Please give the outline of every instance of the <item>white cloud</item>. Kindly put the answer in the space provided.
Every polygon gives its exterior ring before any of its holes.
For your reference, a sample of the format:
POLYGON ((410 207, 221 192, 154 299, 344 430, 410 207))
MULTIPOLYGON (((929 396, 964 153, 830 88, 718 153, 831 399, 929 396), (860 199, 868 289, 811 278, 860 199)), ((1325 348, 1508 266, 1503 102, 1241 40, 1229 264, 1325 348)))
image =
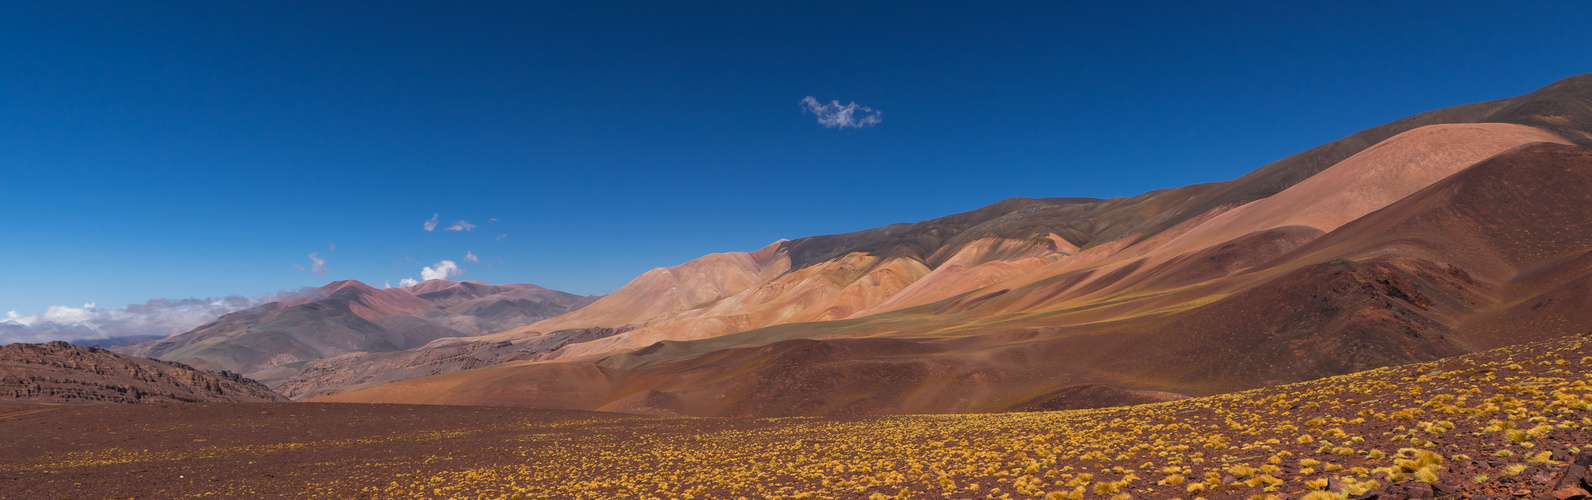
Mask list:
POLYGON ((326 259, 318 257, 317 253, 312 252, 308 255, 313 264, 310 271, 316 273, 318 276, 323 277, 329 272, 329 269, 325 267, 326 259))
POLYGON ((450 226, 443 228, 446 231, 468 231, 477 227, 476 225, 464 220, 458 220, 450 226))
POLYGON ((465 271, 458 266, 454 261, 448 260, 443 260, 431 266, 426 267, 421 270, 422 281, 437 280, 445 280, 451 277, 462 275, 465 271))
POLYGON ((479 262, 478 257, 471 252, 467 250, 466 256, 462 259, 467 262, 479 262))
POLYGON ((882 112, 866 106, 861 106, 854 102, 843 105, 836 99, 827 104, 822 103, 812 96, 807 96, 801 101, 804 113, 812 113, 817 116, 818 123, 828 128, 837 128, 841 129, 870 127, 882 123, 882 112))
POLYGON ((254 298, 232 296, 220 299, 187 299, 179 300, 157 299, 116 309, 104 309, 91 302, 80 307, 56 305, 48 307, 44 312, 24 315, 10 310, 0 321, 0 344, 19 342, 37 343, 58 340, 72 341, 137 337, 159 338, 183 332, 212 321, 225 314, 270 302, 303 297, 310 292, 301 290, 254 298))
POLYGON ((392 286, 390 282, 390 280, 384 280, 383 284, 383 288, 392 288, 392 286))
POLYGON ((495 242, 499 242, 501 241, 509 235, 506 234, 501 234, 495 238, 494 239, 495 242))
POLYGON ((433 217, 423 223, 423 229, 428 232, 433 231, 436 227, 438 223, 439 213, 434 213, 433 217))
POLYGON ((405 278, 400 281, 399 287, 408 287, 413 286, 419 284, 419 281, 412 278, 405 278))

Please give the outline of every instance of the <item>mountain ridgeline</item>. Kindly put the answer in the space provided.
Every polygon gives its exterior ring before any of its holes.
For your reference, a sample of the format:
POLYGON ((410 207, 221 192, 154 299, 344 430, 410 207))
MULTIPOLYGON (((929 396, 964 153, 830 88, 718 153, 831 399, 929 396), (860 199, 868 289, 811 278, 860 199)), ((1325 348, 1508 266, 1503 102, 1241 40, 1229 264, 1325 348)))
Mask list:
POLYGON ((849 233, 780 241, 757 251, 721 253, 645 273, 612 294, 591 300, 541 289, 510 304, 447 282, 383 291, 348 283, 328 285, 326 299, 235 314, 196 330, 139 347, 138 354, 251 373, 296 399, 521 406, 709 416, 847 415, 1006 411, 1107 406, 1215 394, 1435 359, 1592 330, 1592 139, 1592 75, 1580 75, 1522 96, 1432 111, 1369 129, 1274 162, 1231 181, 1160 190, 1129 198, 1013 198, 965 213, 849 233), (428 295, 457 288, 452 299, 428 295))
POLYGON ((58 341, 45 344, 12 344, 0 346, 0 402, 47 403, 271 402, 287 400, 260 383, 229 372, 206 372, 182 364, 120 355, 95 347, 77 346, 58 341))
POLYGON ((184 362, 200 368, 238 372, 273 386, 294 375, 306 363, 349 352, 398 352, 423 346, 437 339, 490 333, 552 317, 586 304, 592 299, 532 285, 490 285, 471 281, 459 282, 433 280, 407 287, 377 289, 353 280, 331 283, 295 300, 271 303, 226 315, 216 321, 164 339, 114 348, 124 354, 184 362))

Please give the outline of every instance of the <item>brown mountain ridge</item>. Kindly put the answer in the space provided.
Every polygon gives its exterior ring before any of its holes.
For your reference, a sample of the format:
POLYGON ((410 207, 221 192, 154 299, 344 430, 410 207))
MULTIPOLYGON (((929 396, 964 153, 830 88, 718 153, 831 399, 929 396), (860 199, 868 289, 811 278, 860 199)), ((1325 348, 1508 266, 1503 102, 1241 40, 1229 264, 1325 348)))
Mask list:
POLYGON ((176 363, 120 355, 95 347, 77 346, 58 341, 45 344, 12 344, 0 346, 0 401, 15 403, 140 403, 163 402, 274 402, 288 400, 259 383, 230 372, 209 372, 176 363))
POLYGON ((322 286, 307 297, 272 303, 223 316, 214 322, 160 340, 113 348, 121 353, 184 362, 201 368, 239 372, 273 386, 297 374, 305 363, 348 352, 398 352, 423 346, 435 339, 496 332, 561 314, 589 303, 592 299, 528 284, 492 285, 471 281, 430 280, 408 287, 378 289, 352 279, 322 286))

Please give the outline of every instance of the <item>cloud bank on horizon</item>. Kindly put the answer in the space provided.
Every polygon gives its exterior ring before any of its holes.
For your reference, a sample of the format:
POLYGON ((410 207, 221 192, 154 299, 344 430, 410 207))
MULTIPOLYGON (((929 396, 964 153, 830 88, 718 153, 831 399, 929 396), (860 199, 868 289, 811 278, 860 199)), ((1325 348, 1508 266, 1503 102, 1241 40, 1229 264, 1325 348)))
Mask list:
POLYGON ((812 96, 807 96, 801 101, 804 113, 811 113, 816 115, 818 123, 827 128, 835 128, 839 129, 872 127, 882 122, 882 112, 867 106, 862 106, 854 102, 842 105, 838 100, 832 100, 826 104, 821 102, 812 96))
POLYGON ((163 337, 184 332, 213 321, 223 315, 276 301, 313 298, 316 293, 312 287, 300 290, 252 298, 233 296, 217 299, 184 299, 180 300, 158 299, 114 309, 99 308, 95 303, 87 303, 80 307, 59 305, 50 306, 45 312, 25 315, 13 310, 0 319, 0 345, 17 342, 38 343, 60 340, 70 342, 115 339, 136 341, 163 337))

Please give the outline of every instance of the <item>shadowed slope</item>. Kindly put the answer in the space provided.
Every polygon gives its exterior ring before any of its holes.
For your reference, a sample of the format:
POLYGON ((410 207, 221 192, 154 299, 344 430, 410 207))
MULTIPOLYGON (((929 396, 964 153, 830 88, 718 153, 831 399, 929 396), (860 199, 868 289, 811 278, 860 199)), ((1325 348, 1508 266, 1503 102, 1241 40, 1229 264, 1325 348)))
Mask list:
POLYGON ((266 402, 287 400, 259 383, 229 372, 204 372, 181 364, 119 355, 99 348, 76 346, 57 341, 46 344, 12 344, 0 346, 0 400, 36 402, 103 403, 194 402, 266 402))
MULTIPOLYGON (((557 363, 515 364, 403 381, 371 389, 315 399, 319 401, 376 402, 398 400, 436 404, 492 403, 496 405, 589 409, 648 414, 745 417, 775 415, 854 415, 998 411, 1018 407, 1083 407, 1112 402, 1145 402, 1179 398, 1176 394, 1093 387, 1088 390, 1057 391, 1054 370, 1038 369, 1022 357, 994 356, 975 351, 959 351, 952 346, 893 339, 856 339, 852 340, 789 340, 760 346, 728 348, 640 367, 612 368, 606 363, 557 363)), ((1081 376, 1066 377, 1075 384, 1081 376)))

